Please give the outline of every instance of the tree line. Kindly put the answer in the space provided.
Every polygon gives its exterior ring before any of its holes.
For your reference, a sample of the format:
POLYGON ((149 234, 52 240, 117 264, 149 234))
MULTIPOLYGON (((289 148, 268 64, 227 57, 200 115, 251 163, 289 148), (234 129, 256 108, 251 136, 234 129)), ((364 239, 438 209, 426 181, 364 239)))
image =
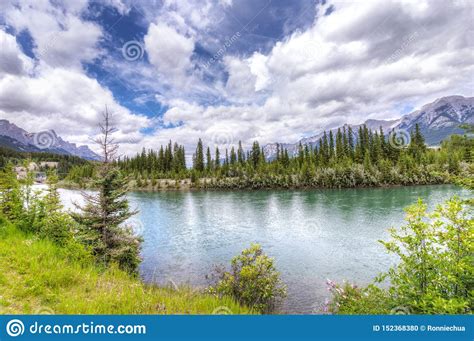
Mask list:
POLYGON ((57 171, 58 178, 64 178, 72 169, 90 164, 90 162, 77 156, 44 152, 22 152, 14 150, 10 148, 0 146, 0 169, 4 168, 9 164, 16 166, 23 166, 26 159, 27 160, 33 162, 37 162, 47 161, 58 162, 57 171))
MULTIPOLYGON (((120 169, 134 181, 135 187, 159 186, 158 179, 171 179, 179 187, 179 182, 185 179, 191 179, 192 186, 203 188, 222 188, 226 189, 245 188, 344 187, 371 186, 398 184, 402 185, 417 184, 444 183, 448 174, 456 174, 462 171, 462 163, 472 162, 472 140, 465 136, 453 136, 436 149, 428 148, 425 143, 425 139, 418 125, 409 133, 402 131, 392 131, 387 135, 381 127, 374 131, 362 124, 354 131, 351 126, 345 126, 337 130, 325 131, 319 140, 310 144, 299 144, 296 149, 289 150, 282 144, 274 144, 274 152, 272 156, 255 140, 249 150, 244 150, 241 140, 234 146, 224 148, 205 146, 200 138, 192 156, 192 164, 186 165, 186 154, 184 146, 172 141, 156 150, 145 148, 134 156, 119 158, 115 162, 120 169)), ((72 182, 80 183, 87 179, 95 176, 93 167, 82 165, 71 170, 69 178, 72 182)))

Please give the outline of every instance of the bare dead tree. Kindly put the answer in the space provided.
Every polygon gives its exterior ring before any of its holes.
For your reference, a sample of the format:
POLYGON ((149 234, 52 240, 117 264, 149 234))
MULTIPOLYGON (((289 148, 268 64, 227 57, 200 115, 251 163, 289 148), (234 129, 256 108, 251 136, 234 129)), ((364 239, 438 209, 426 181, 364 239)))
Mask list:
POLYGON ((106 165, 111 162, 115 159, 119 146, 115 141, 112 135, 116 130, 112 124, 112 115, 108 111, 107 105, 105 106, 105 110, 103 113, 103 121, 99 125, 101 136, 95 139, 95 142, 101 146, 103 157, 103 161, 106 165))

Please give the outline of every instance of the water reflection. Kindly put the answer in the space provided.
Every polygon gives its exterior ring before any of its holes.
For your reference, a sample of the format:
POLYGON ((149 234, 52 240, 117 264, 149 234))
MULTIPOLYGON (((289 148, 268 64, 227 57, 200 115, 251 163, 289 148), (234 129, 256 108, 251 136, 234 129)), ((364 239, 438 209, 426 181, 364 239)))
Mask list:
MULTIPOLYGON (((362 284, 368 283, 381 271, 386 269, 395 260, 387 255, 378 240, 388 238, 387 229, 392 226, 401 226, 404 215, 403 208, 416 201, 419 196, 426 199, 431 207, 456 193, 468 196, 467 192, 453 186, 422 186, 379 189, 319 190, 298 191, 174 192, 150 193, 136 192, 130 194, 131 205, 141 210, 137 218, 143 222, 145 242, 143 246, 141 272, 143 279, 163 284, 176 283, 188 283, 199 286, 206 286, 205 274, 209 272, 213 265, 220 263, 229 264, 229 260, 252 242, 259 242, 268 254, 275 258, 277 267, 288 287, 288 298, 284 307, 285 312, 300 313, 309 313, 319 310, 328 294, 325 285, 326 278, 338 281, 346 279, 362 284)), ((79 199, 79 192, 62 190, 61 194, 65 203, 79 199)))

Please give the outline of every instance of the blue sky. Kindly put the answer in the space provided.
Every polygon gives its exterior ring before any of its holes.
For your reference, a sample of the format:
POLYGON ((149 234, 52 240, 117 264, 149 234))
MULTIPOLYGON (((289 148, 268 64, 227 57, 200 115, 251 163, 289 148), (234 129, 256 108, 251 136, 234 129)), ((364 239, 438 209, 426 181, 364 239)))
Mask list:
POLYGON ((30 131, 53 129, 66 139, 81 144, 88 144, 97 132, 96 124, 106 104, 113 113, 118 129, 116 134, 124 153, 132 153, 144 147, 156 147, 170 139, 183 143, 190 152, 199 137, 212 146, 230 147, 240 140, 247 146, 256 139, 263 143, 276 142, 292 142, 344 123, 358 124, 368 118, 393 119, 441 96, 458 94, 473 96, 473 6, 471 2, 460 0, 447 3, 436 1, 302 1, 265 0, 141 1, 114 0, 92 1, 48 1, 10 0, 0 4, 0 116, 30 131))

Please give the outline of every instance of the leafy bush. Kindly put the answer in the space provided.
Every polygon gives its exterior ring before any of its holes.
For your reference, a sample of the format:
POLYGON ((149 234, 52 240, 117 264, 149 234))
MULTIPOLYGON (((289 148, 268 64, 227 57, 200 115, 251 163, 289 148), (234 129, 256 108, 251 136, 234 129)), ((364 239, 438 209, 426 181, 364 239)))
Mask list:
POLYGON ((407 224, 399 230, 391 229, 392 241, 383 243, 388 251, 397 254, 402 261, 397 265, 380 278, 389 277, 391 284, 390 293, 402 303, 412 308, 414 312, 429 314, 450 313, 467 313, 472 307, 472 303, 474 268, 472 261, 472 242, 474 235, 474 222, 468 208, 462 202, 459 198, 455 197, 438 207, 432 214, 426 213, 426 205, 420 200, 414 205, 407 208, 407 224))
POLYGON ((388 242, 382 242, 388 252, 394 253, 400 257, 400 262, 375 280, 379 283, 387 279, 391 282, 387 290, 371 285, 365 288, 358 288, 354 286, 331 284, 330 289, 333 296, 328 308, 330 312, 345 314, 375 314, 386 313, 400 308, 407 313, 430 314, 467 314, 473 310, 474 279, 473 251, 474 223, 472 216, 472 208, 455 196, 439 207, 432 213, 427 213, 425 204, 421 201, 407 208, 406 225, 398 229, 390 229, 392 240, 388 242))
POLYGON ((209 288, 210 293, 220 296, 230 296, 240 303, 262 313, 269 313, 275 310, 278 304, 286 295, 286 287, 281 281, 279 272, 276 271, 273 259, 264 254, 260 245, 256 244, 252 244, 248 249, 243 250, 241 254, 233 258, 231 262, 231 271, 229 272, 217 269, 213 275, 217 280, 215 284, 209 288))
POLYGON ((366 287, 359 287, 356 285, 345 282, 341 285, 335 283, 327 279, 328 290, 332 293, 332 299, 330 302, 326 302, 325 311, 326 312, 337 314, 390 314, 397 305, 387 291, 374 285, 370 285, 366 287))

